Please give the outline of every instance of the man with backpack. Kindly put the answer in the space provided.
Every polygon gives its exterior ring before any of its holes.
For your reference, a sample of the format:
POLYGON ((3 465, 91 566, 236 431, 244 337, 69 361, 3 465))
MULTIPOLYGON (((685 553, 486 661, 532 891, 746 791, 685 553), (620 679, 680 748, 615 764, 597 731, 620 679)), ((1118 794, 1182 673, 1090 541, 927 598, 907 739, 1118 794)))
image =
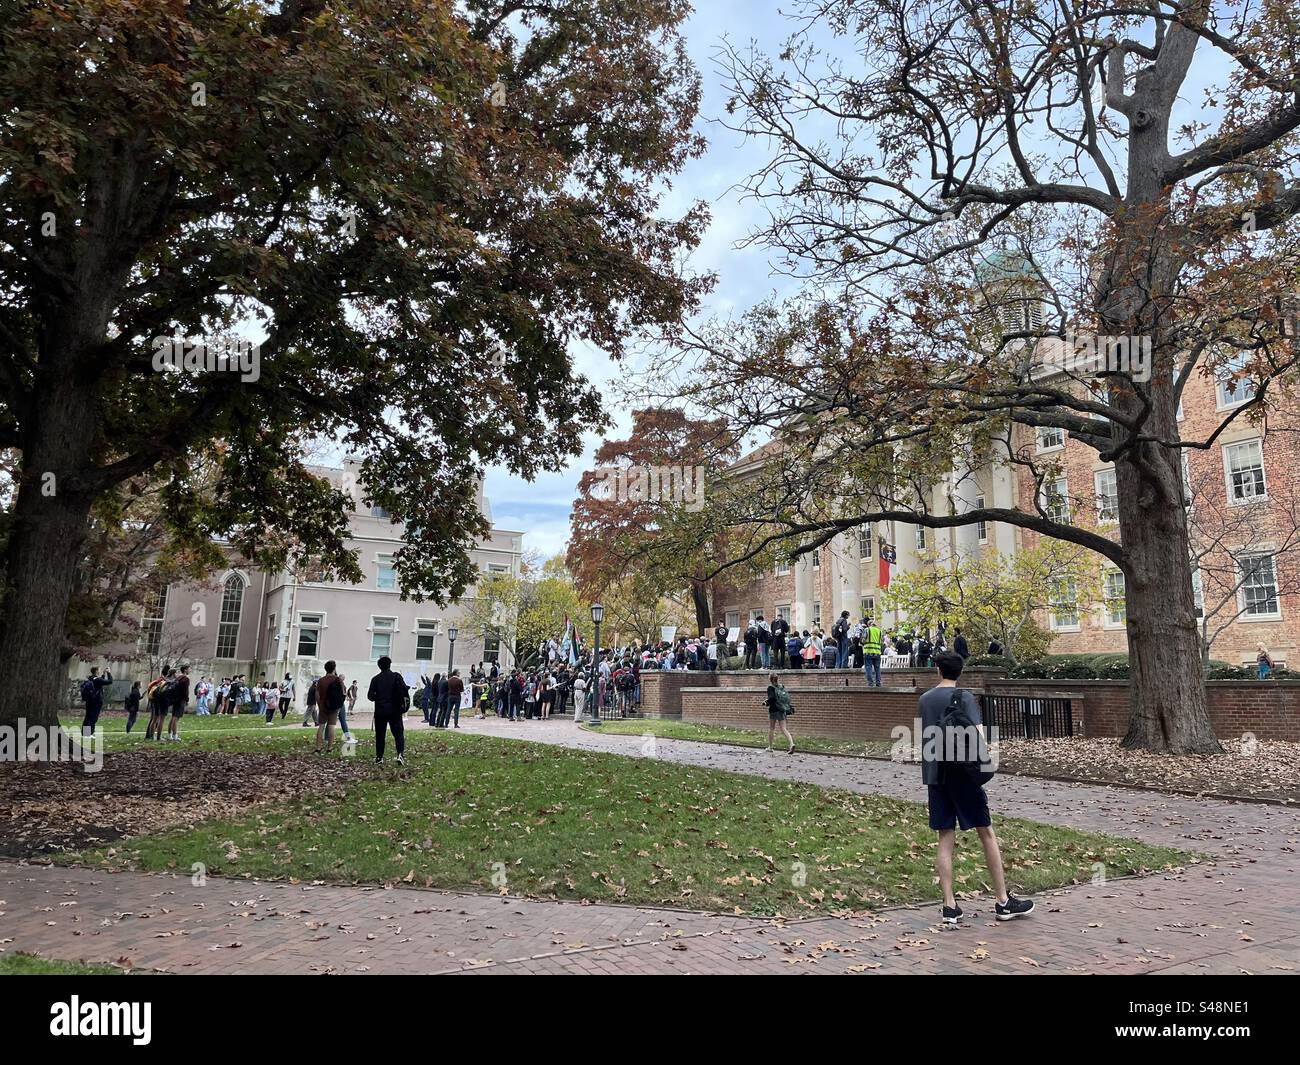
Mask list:
POLYGON ((965 662, 958 654, 936 655, 939 683, 919 697, 922 781, 927 786, 930 827, 938 832, 936 870, 943 896, 942 924, 956 927, 964 913, 954 897, 953 860, 957 827, 977 831, 996 895, 995 918, 1001 922, 1032 914, 1034 902, 1014 897, 1007 890, 999 845, 992 826, 984 782, 992 776, 992 766, 983 737, 979 704, 972 692, 957 685, 965 662))
POLYGON ((335 660, 325 662, 325 673, 314 685, 315 703, 319 710, 319 721, 316 732, 314 753, 330 754, 335 730, 338 724, 339 715, 344 706, 346 695, 346 690, 342 680, 337 674, 335 660))
POLYGON ((83 736, 93 735, 98 719, 103 708, 103 688, 112 683, 111 675, 107 671, 100 677, 98 667, 92 667, 88 678, 81 683, 80 693, 85 711, 83 718, 82 732, 83 736))
POLYGON ((745 649, 744 669, 751 669, 757 668, 758 662, 758 644, 759 640, 758 629, 755 622, 752 618, 743 634, 743 641, 745 649))
POLYGON ((383 764, 387 729, 391 729, 396 747, 398 766, 404 766, 404 734, 403 717, 409 704, 409 691, 401 675, 391 670, 391 659, 387 656, 381 656, 377 663, 380 672, 370 681, 367 698, 374 704, 373 726, 376 745, 376 764, 383 764))

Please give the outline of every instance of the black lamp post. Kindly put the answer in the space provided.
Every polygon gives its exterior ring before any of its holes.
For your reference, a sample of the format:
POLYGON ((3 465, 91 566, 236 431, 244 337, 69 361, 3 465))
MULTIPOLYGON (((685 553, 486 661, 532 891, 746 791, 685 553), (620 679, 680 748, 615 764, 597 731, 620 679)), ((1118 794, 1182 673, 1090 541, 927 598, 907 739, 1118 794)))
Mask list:
POLYGON ((600 635, 600 627, 604 613, 604 607, 599 601, 591 605, 591 617, 594 625, 593 654, 592 660, 593 664, 589 689, 589 695, 593 699, 590 725, 600 725, 600 691, 598 678, 599 674, 600 635))
POLYGON ((458 628, 453 624, 448 628, 449 651, 447 674, 450 678, 454 654, 454 647, 458 634, 458 628))

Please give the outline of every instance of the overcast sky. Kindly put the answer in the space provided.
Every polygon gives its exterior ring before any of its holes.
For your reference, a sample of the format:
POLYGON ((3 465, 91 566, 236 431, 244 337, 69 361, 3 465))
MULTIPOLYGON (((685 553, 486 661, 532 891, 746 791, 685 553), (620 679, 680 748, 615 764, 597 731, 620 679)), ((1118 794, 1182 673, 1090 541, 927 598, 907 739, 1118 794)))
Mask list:
MULTIPOLYGON (((697 10, 686 25, 686 37, 705 89, 697 127, 710 142, 703 157, 691 161, 665 200, 662 214, 678 218, 695 199, 707 200, 713 217, 708 232, 689 262, 695 273, 715 272, 719 281, 702 309, 703 317, 728 314, 749 307, 775 291, 786 291, 787 280, 772 274, 765 249, 736 250, 734 245, 754 227, 756 207, 730 188, 764 164, 766 155, 761 144, 747 141, 718 124, 726 99, 714 55, 724 35, 743 47, 753 39, 764 52, 775 52, 790 32, 790 23, 780 15, 776 0, 697 0, 697 10)), ((502 468, 489 468, 485 488, 497 527, 525 532, 524 547, 547 557, 563 551, 567 541, 571 506, 582 471, 590 467, 600 436, 589 433, 584 454, 561 472, 544 474, 530 483, 502 468)), ((600 386, 612 378, 617 366, 599 349, 586 345, 575 347, 577 368, 600 386)), ((626 435, 630 422, 628 412, 619 410, 608 433, 615 437, 626 435)))

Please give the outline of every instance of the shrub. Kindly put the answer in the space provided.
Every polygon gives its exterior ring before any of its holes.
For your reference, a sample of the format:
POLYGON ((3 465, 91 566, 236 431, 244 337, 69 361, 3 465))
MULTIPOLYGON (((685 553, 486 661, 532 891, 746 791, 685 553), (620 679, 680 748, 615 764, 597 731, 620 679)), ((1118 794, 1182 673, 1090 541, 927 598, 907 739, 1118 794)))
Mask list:
POLYGON ((1098 675, 1097 670, 1084 661, 1066 661, 1049 665, 1048 676, 1052 679, 1096 679, 1098 675))
POLYGON ((972 655, 965 663, 966 668, 977 667, 997 668, 1010 671, 1015 665, 1015 661, 1003 655, 972 655))
POLYGON ((1210 680, 1246 680, 1257 679, 1257 671, 1244 667, 1225 664, 1218 664, 1210 667, 1206 672, 1206 678, 1210 680))

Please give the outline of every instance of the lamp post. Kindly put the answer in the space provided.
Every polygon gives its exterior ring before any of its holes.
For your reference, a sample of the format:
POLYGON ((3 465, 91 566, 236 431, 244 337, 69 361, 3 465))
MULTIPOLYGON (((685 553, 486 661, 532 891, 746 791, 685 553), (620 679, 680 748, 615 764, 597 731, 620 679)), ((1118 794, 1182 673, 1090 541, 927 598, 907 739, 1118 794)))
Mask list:
POLYGON ((458 634, 458 630, 457 626, 453 624, 448 627, 449 652, 447 672, 448 677, 451 676, 454 653, 454 647, 458 634))
POLYGON ((600 690, 598 678, 599 674, 600 637, 600 626, 603 619, 604 609, 603 604, 596 602, 591 605, 591 616, 594 628, 592 668, 591 679, 589 683, 589 694, 592 698, 592 708, 591 725, 600 725, 600 690))

